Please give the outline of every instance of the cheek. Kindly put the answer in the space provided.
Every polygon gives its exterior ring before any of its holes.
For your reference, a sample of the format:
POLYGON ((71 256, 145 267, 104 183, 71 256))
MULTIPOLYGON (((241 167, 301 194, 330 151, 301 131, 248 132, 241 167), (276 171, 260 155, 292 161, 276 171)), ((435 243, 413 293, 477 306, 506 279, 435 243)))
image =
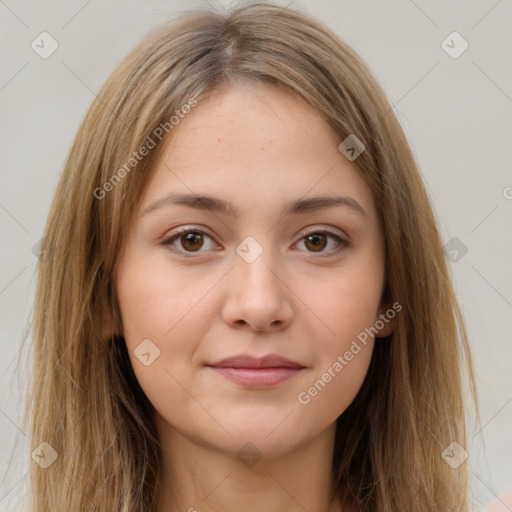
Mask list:
POLYGON ((359 391, 367 373, 373 349, 373 339, 364 344, 356 342, 347 344, 340 350, 335 350, 330 354, 322 368, 299 392, 297 396, 298 407, 302 409, 303 413, 310 418, 322 418, 322 423, 326 425, 335 421, 348 407, 353 401, 359 391))
POLYGON ((350 342, 367 329, 373 327, 378 317, 378 313, 382 295, 384 274, 382 262, 377 257, 370 257, 366 259, 362 256, 352 260, 336 272, 331 273, 328 280, 318 287, 313 297, 309 296, 313 303, 311 307, 323 322, 330 336, 323 337, 327 340, 325 351, 330 353, 347 350, 350 342))
POLYGON ((354 400, 367 374, 374 346, 373 330, 380 299, 380 284, 370 279, 357 279, 349 277, 339 277, 336 282, 331 282, 323 296, 316 304, 324 326, 318 330, 314 345, 315 357, 315 369, 301 388, 296 398, 299 405, 307 416, 314 418, 322 417, 325 424, 335 421, 354 400))
POLYGON ((371 359, 374 343, 374 326, 377 319, 383 284, 383 263, 369 251, 366 258, 362 256, 331 275, 329 281, 322 284, 314 295, 308 294, 310 309, 316 313, 322 324, 317 333, 323 332, 321 336, 317 335, 314 349, 316 353, 316 369, 307 384, 301 388, 297 400, 312 416, 321 415, 333 422, 350 404, 357 394, 366 376, 371 359))
POLYGON ((171 273, 159 262, 126 258, 120 266, 116 279, 116 291, 122 318, 123 333, 132 366, 137 379, 148 398, 155 404, 163 393, 170 397, 181 397, 179 382, 184 381, 200 342, 206 337, 213 312, 212 305, 208 301, 207 292, 216 283, 210 279, 192 280, 185 275, 185 270, 176 269, 171 273))
POLYGON ((188 279, 180 269, 173 269, 172 274, 163 262, 140 261, 133 259, 125 262, 118 273, 116 290, 121 312, 125 337, 136 338, 153 338, 160 342, 173 338, 173 334, 185 324, 193 329, 199 327, 195 322, 191 324, 190 318, 197 314, 197 308, 208 289, 205 280, 198 280, 188 279))
POLYGON ((196 340, 201 339, 202 335, 199 331, 201 324, 193 324, 187 323, 193 299, 191 292, 179 293, 172 289, 173 284, 162 274, 151 269, 133 265, 128 272, 119 275, 117 290, 123 325, 123 334, 132 367, 136 378, 145 395, 157 411, 182 407, 186 397, 178 383, 182 381, 182 369, 188 365, 195 349, 196 340))

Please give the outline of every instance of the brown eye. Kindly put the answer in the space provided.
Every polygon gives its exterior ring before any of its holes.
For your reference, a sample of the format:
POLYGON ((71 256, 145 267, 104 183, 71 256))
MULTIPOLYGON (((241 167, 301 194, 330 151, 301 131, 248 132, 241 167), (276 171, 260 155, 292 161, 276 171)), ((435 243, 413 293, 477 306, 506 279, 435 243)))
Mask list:
POLYGON ((190 251, 196 251, 200 249, 204 243, 202 234, 198 232, 190 232, 184 235, 180 235, 181 245, 185 250, 190 251))
POLYGON ((304 239, 307 247, 314 252, 321 252, 327 245, 327 236, 323 233, 312 233, 314 234, 307 235, 304 239))
POLYGON ((350 246, 349 242, 343 239, 338 235, 329 231, 319 231, 315 232, 311 232, 302 238, 299 243, 304 243, 307 250, 306 252, 312 253, 316 253, 321 257, 335 256, 350 246), (335 242, 330 249, 328 248, 330 240, 335 242))
POLYGON ((191 257, 195 256, 194 252, 199 255, 214 246, 213 239, 207 234, 200 230, 186 229, 182 229, 162 241, 162 245, 171 247, 170 248, 175 252, 187 257, 191 257), (211 240, 209 248, 207 243, 205 249, 205 240, 211 240), (179 245, 177 244, 179 239, 179 245))
MULTIPOLYGON (((207 242, 205 247, 205 242, 208 238, 213 244, 213 239, 206 233, 200 230, 186 229, 182 229, 178 232, 173 234, 163 241, 162 245, 168 246, 173 252, 178 253, 185 257, 193 257, 213 248, 208 246, 207 242), (179 239, 179 246, 175 246, 179 239)), ((316 231, 306 235, 299 241, 306 246, 307 252, 312 253, 317 253, 322 257, 335 256, 350 246, 349 242, 334 233, 327 231, 316 231), (334 241, 333 248, 327 250, 330 241, 334 241)))

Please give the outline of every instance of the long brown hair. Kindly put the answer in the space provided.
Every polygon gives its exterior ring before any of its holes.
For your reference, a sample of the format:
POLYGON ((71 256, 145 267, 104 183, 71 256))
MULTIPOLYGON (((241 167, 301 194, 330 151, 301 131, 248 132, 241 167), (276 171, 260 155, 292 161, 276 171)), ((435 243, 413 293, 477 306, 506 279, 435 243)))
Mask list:
MULTIPOLYGON (((464 383, 469 382, 474 396, 474 379, 466 332, 432 208, 409 144, 390 104, 368 67, 348 44, 317 20, 299 11, 267 4, 255 4, 237 8, 224 15, 211 11, 195 11, 157 28, 127 56, 102 88, 83 121, 71 149, 52 204, 44 234, 47 256, 39 261, 32 336, 33 364, 24 421, 30 428, 32 451, 45 441, 58 456, 46 469, 31 460, 32 512, 56 510, 72 512, 99 511, 139 512, 157 510, 160 449, 150 404, 134 376, 123 339, 113 279, 118 255, 163 145, 175 128, 172 118, 219 87, 249 80, 296 92, 321 115, 340 142, 355 134, 366 148, 353 163, 373 192, 386 242, 386 275, 385 300, 403 305, 393 335, 377 340, 366 380, 351 406, 338 418, 333 467, 339 493, 347 512, 393 512, 411 510, 416 512, 469 511, 467 462, 454 469, 443 459, 442 452, 453 442, 466 447, 464 383), (143 145, 150 149, 140 157, 143 145)), ((44 444, 42 452, 49 462, 52 451, 44 444)))

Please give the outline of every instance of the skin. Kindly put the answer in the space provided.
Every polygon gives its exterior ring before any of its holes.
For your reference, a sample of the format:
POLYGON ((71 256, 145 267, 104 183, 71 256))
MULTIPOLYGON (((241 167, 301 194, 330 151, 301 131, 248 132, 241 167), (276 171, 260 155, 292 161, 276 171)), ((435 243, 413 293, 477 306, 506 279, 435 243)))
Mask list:
MULTIPOLYGON (((365 379, 375 340, 371 338, 344 368, 305 406, 298 401, 298 394, 308 390, 366 328, 372 326, 389 307, 380 303, 384 287, 385 245, 371 191, 352 163, 338 149, 339 142, 322 119, 298 97, 261 84, 245 84, 218 91, 198 104, 176 127, 156 168, 120 256, 115 282, 123 324, 123 332, 135 375, 155 409, 158 434, 163 446, 162 496, 159 512, 182 511, 332 511, 343 510, 333 495, 331 464, 335 435, 335 422, 353 400, 365 379), (242 352, 258 356, 274 353, 293 359, 305 367, 291 379, 269 388, 248 388, 233 382, 204 365, 242 352), (230 203, 240 211, 240 218, 176 204, 141 214, 152 203, 171 192, 212 195, 230 203), (352 197, 367 212, 364 216, 340 205, 281 218, 280 209, 285 201, 335 193, 352 197), (133 352, 147 338, 159 348, 161 354, 146 367, 133 352), (250 235, 264 251, 249 264, 235 250, 250 235), (189 245, 182 235, 169 245, 161 243, 181 226, 207 233, 189 245), (321 239, 318 248, 304 237, 327 230, 351 242, 346 248, 332 238, 321 239), (261 458, 249 468, 236 454, 248 442, 261 458)), ((392 320, 377 335, 388 336, 395 326, 392 320)))

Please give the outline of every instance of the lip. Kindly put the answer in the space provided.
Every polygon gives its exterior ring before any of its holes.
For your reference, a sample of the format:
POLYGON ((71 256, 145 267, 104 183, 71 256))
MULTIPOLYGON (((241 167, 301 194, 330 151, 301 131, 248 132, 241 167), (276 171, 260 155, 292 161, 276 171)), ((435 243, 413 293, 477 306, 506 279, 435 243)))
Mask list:
POLYGON ((205 365, 211 368, 219 374, 240 385, 248 387, 265 387, 274 386, 283 382, 291 378, 301 372, 305 367, 299 363, 284 357, 273 354, 259 358, 249 355, 241 354, 213 363, 205 365))
POLYGON ((219 368, 233 368, 256 369, 281 368, 303 368, 304 366, 299 363, 275 354, 271 354, 261 357, 257 357, 247 354, 240 354, 206 365, 219 368))

